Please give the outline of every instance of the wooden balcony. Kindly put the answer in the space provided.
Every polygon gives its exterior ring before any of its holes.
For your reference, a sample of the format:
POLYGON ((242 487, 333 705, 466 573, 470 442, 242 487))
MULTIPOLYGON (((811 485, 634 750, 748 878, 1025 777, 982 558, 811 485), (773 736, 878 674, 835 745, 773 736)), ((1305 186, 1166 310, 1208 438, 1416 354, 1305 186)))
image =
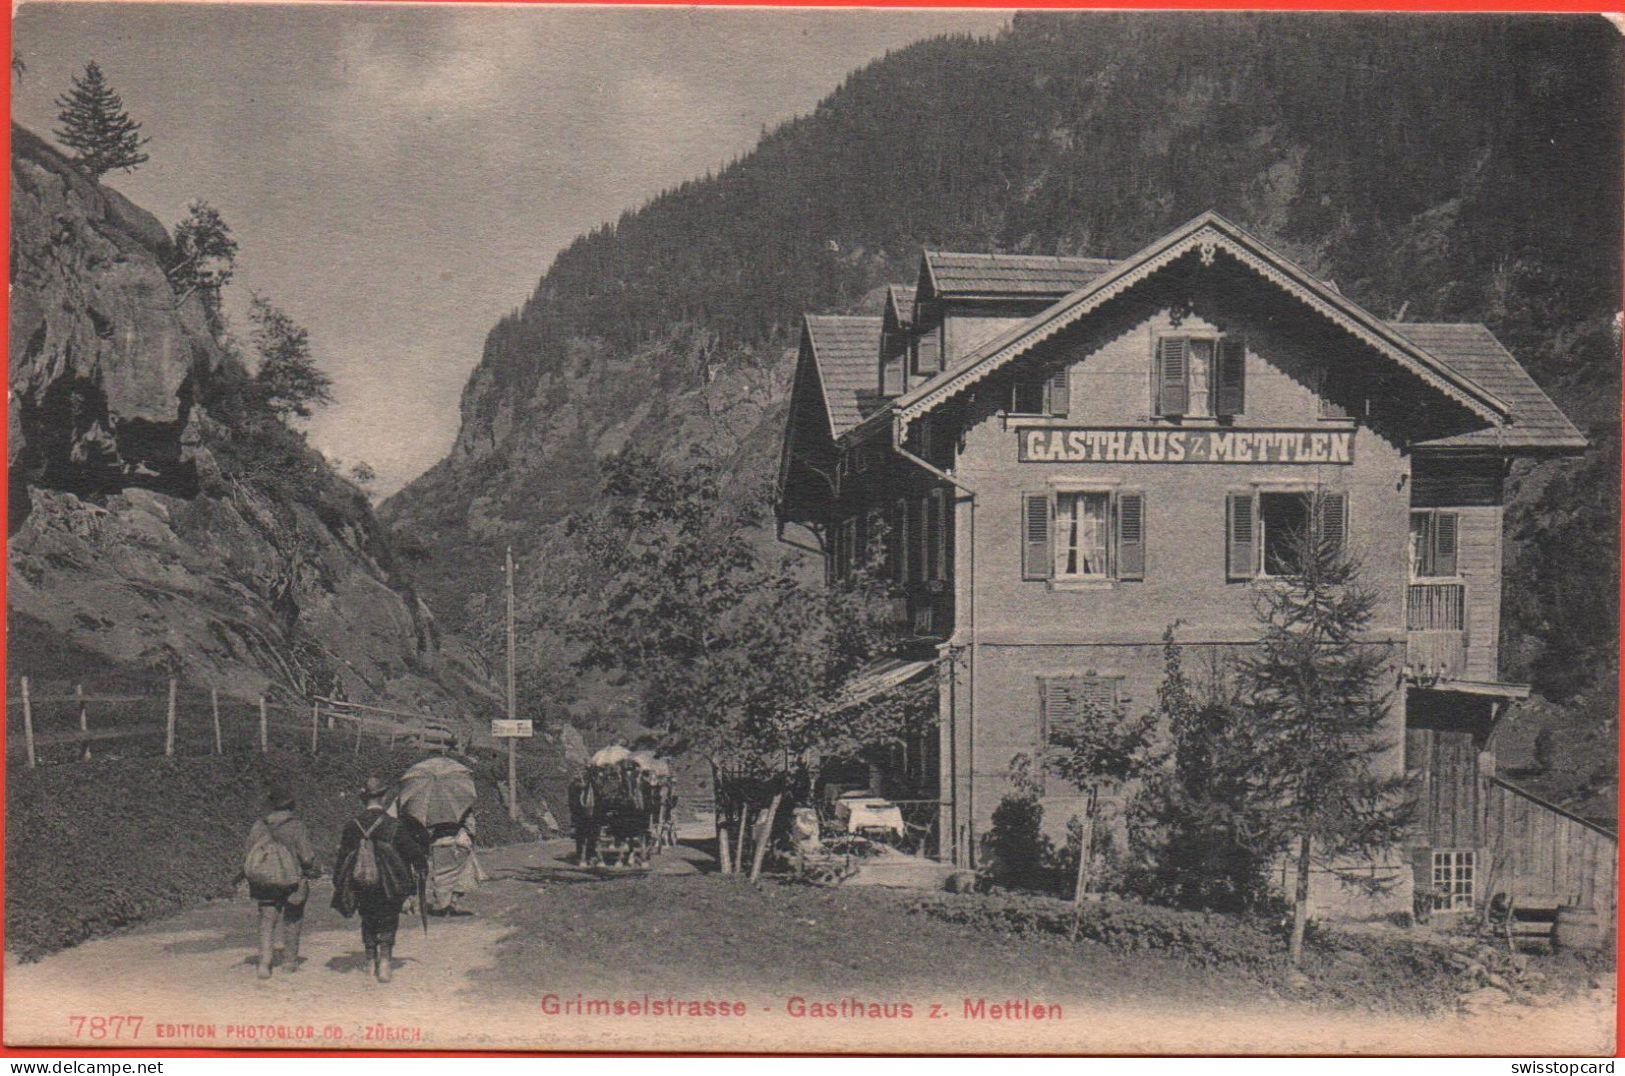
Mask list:
POLYGON ((1406 674, 1414 679, 1427 682, 1460 678, 1465 673, 1467 654, 1465 585, 1454 582, 1413 582, 1409 587, 1407 599, 1407 645, 1406 674))

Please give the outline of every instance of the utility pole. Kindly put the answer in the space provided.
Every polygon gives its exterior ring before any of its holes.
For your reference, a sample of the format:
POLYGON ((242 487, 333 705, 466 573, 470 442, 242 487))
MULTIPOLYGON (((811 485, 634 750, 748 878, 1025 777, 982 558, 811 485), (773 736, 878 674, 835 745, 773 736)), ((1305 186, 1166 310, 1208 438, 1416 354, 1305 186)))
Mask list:
MULTIPOLYGON (((515 680, 516 647, 515 638, 515 620, 514 561, 510 544, 507 548, 505 565, 507 608, 506 635, 507 641, 507 716, 510 722, 517 720, 515 680)), ((508 736, 508 760, 509 812, 512 819, 517 821, 520 817, 517 782, 516 743, 518 737, 508 736)))

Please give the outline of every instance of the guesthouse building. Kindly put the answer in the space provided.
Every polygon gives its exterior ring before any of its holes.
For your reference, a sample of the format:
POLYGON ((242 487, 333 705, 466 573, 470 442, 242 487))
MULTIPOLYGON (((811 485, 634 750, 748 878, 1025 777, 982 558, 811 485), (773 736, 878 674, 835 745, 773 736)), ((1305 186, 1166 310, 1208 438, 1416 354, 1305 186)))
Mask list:
MULTIPOLYGON (((1580 453, 1586 441, 1484 325, 1385 320, 1222 217, 1209 212, 1121 260, 924 251, 915 284, 890 287, 877 316, 806 315, 781 458, 777 501, 782 535, 816 542, 833 580, 868 565, 888 579, 910 641, 884 675, 939 677, 939 735, 915 761, 936 804, 939 854, 970 865, 1009 782, 1012 757, 1039 752, 1052 728, 1093 705, 1149 710, 1162 677, 1164 632, 1171 627, 1191 663, 1256 643, 1255 589, 1289 570, 1289 536, 1307 525, 1331 530, 1359 559, 1380 603, 1367 642, 1391 654, 1390 772, 1412 774, 1424 808, 1411 845, 1371 870, 1390 872, 1406 908, 1413 880, 1432 887, 1439 910, 1465 910, 1524 873, 1539 890, 1612 885, 1612 878, 1507 842, 1505 812, 1532 807, 1495 774, 1492 733, 1505 708, 1528 690, 1501 679, 1498 662, 1505 480, 1515 459, 1580 453)), ((1050 779, 1045 788, 1046 821, 1059 826, 1079 808, 1069 789, 1050 779)))

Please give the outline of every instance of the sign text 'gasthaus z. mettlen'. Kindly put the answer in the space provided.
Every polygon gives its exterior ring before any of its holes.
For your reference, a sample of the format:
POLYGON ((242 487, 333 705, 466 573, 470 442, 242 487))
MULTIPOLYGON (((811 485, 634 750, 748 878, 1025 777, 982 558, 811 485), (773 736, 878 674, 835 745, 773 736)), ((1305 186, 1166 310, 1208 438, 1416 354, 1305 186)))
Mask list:
MULTIPOLYGON (((1258 641, 1254 589, 1285 573, 1294 532, 1330 534, 1358 557, 1380 600, 1369 637, 1394 655, 1385 770, 1411 773, 1424 793, 1412 841, 1369 869, 1391 883, 1381 897, 1353 896, 1319 875, 1312 896, 1326 912, 1410 909, 1414 883, 1432 887, 1436 909, 1466 911, 1489 897, 1478 863, 1504 864, 1498 888, 1547 889, 1554 869, 1584 899, 1611 903, 1612 874, 1550 861, 1549 842, 1524 839, 1531 827, 1497 824, 1514 815, 1553 829, 1587 825, 1497 779, 1486 745, 1504 708, 1528 689, 1499 679, 1503 482, 1517 458, 1579 454, 1586 441, 1483 324, 1385 321, 1222 217, 1208 213, 1124 259, 924 252, 915 286, 891 286, 878 316, 806 316, 779 470, 780 528, 804 527, 817 537, 835 580, 878 551, 911 643, 889 674, 938 677, 941 721, 912 754, 918 790, 940 802, 937 853, 967 865, 1010 783, 1011 758, 1040 750, 1051 728, 1092 706, 1147 709, 1162 678, 1163 633, 1173 623, 1185 648, 1233 653, 1258 641)), ((1076 814, 1075 792, 1053 780, 1045 787, 1046 821, 1076 814)))

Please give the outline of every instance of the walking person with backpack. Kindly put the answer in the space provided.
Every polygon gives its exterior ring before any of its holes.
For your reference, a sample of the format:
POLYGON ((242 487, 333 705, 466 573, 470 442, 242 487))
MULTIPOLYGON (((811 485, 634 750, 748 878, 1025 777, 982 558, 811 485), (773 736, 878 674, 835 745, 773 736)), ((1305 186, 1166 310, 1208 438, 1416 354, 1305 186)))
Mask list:
POLYGON ((376 777, 369 778, 361 792, 363 811, 344 825, 335 867, 333 907, 347 918, 359 912, 364 950, 379 982, 392 980, 392 956, 403 902, 418 891, 418 883, 427 873, 426 841, 421 826, 408 817, 396 818, 385 811, 387 786, 376 777))
POLYGON ((277 949, 282 951, 282 965, 287 972, 298 971, 300 936, 310 880, 320 876, 305 824, 294 815, 295 799, 285 787, 275 786, 267 793, 268 812, 255 822, 249 833, 242 874, 249 883, 250 895, 258 904, 259 924, 258 978, 270 979, 277 949))

